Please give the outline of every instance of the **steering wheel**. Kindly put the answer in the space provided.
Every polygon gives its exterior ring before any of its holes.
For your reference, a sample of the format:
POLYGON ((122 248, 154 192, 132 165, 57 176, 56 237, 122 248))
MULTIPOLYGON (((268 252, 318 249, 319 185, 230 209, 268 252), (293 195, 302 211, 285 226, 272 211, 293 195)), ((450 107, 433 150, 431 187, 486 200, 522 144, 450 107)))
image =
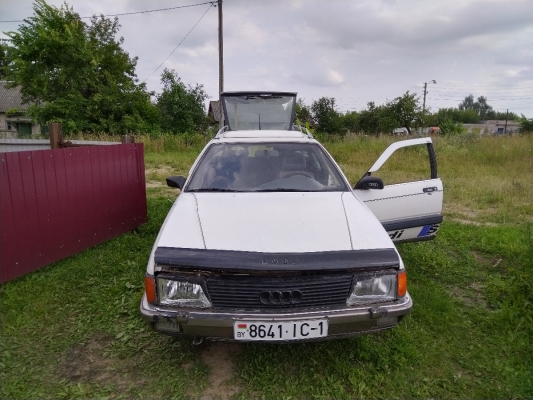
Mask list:
POLYGON ((294 172, 289 172, 284 175, 283 178, 284 179, 289 177, 298 175, 308 177, 312 179, 314 179, 314 177, 311 173, 304 171, 292 171, 294 172))

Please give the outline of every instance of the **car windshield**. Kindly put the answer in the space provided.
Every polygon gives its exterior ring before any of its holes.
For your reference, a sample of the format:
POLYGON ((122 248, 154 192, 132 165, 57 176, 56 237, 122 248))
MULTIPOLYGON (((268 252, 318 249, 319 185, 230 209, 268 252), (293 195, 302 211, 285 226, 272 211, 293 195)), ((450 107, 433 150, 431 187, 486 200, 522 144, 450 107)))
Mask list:
POLYGON ((291 130, 296 94, 281 94, 269 93, 265 94, 251 93, 247 94, 233 95, 223 95, 223 103, 227 121, 230 130, 291 130))
POLYGON ((196 168, 186 189, 190 192, 288 192, 295 191, 299 192, 346 191, 347 188, 339 172, 320 146, 316 144, 288 143, 270 143, 266 144, 246 143, 214 143, 207 150, 196 168))

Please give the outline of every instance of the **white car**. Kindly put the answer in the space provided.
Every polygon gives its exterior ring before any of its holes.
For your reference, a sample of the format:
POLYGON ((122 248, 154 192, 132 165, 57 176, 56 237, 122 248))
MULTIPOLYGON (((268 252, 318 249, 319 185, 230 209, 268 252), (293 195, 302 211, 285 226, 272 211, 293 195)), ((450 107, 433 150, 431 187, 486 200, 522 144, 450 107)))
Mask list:
POLYGON ((425 138, 396 142, 386 150, 353 189, 333 159, 324 148, 307 130, 293 126, 297 94, 274 92, 228 92, 221 95, 227 124, 203 150, 193 165, 188 177, 175 176, 167 178, 168 185, 182 189, 158 235, 148 262, 145 280, 145 291, 140 307, 142 318, 157 331, 166 334, 220 340, 277 342, 333 339, 379 331, 394 327, 413 307, 407 288, 405 267, 393 242, 434 239, 442 220, 443 185, 437 174, 436 160, 431 139, 425 138), (389 185, 373 175, 396 149, 406 146, 423 146, 427 148, 431 174, 425 180, 389 185))

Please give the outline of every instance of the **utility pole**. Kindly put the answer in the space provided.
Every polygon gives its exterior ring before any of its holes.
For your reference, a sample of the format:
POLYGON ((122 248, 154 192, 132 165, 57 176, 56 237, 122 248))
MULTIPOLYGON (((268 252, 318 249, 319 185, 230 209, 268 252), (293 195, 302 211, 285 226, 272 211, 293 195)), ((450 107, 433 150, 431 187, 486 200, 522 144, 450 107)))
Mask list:
MULTIPOLYGON (((425 82, 424 85, 423 104, 423 109, 422 113, 423 121, 423 125, 425 125, 425 109, 427 90, 427 86, 429 83, 433 83, 435 84, 437 83, 436 80, 432 80, 429 82, 425 82)), ((422 127, 422 131, 424 128, 425 127, 422 127)))
POLYGON ((507 108, 506 117, 505 124, 504 133, 507 134, 507 130, 508 114, 508 110, 507 108))
POLYGON ((218 33, 219 55, 219 128, 222 128, 224 125, 224 118, 222 110, 222 103, 221 94, 224 90, 224 81, 223 58, 223 27, 222 0, 218 0, 217 4, 218 8, 218 33))
POLYGON ((432 80, 429 82, 425 82, 424 85, 423 105, 423 115, 425 112, 426 97, 427 93, 427 86, 429 83, 433 83, 435 84, 437 83, 436 80, 432 80))

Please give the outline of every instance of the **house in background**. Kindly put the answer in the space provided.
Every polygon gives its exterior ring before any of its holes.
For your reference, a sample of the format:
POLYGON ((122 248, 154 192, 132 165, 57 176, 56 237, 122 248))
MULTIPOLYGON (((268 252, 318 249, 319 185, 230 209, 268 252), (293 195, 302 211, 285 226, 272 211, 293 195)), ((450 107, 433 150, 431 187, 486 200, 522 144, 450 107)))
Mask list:
POLYGON ((503 120, 487 120, 477 124, 472 124, 464 123, 463 126, 467 133, 496 135, 501 134, 514 134, 519 133, 520 129, 520 121, 510 120, 507 121, 503 120))
POLYGON ((22 104, 22 98, 19 87, 11 88, 7 88, 7 81, 0 81, 0 137, 7 138, 13 138, 35 136, 41 134, 41 127, 37 124, 33 124, 31 118, 26 114, 29 108, 29 104, 22 104))
POLYGON ((208 118, 212 121, 219 123, 222 110, 221 109, 220 105, 220 101, 216 100, 217 101, 210 101, 208 111, 208 118))

